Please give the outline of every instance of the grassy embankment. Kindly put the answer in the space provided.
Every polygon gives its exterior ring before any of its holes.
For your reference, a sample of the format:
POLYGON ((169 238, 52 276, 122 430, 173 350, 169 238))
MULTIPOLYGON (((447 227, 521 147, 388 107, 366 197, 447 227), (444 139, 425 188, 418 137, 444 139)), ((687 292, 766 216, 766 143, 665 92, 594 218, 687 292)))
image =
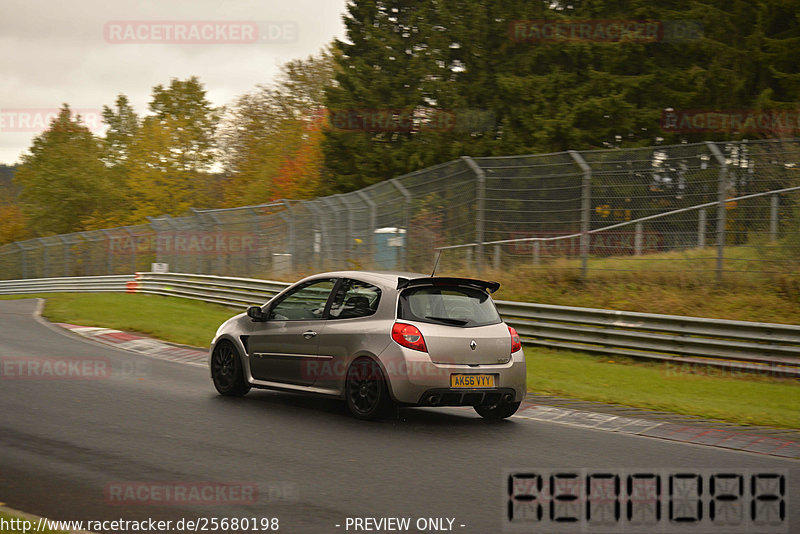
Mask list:
MULTIPOLYGON (((482 277, 498 280, 503 284, 494 298, 498 299, 549 304, 750 321, 800 324, 800 255, 786 253, 795 249, 784 246, 767 244, 725 248, 725 270, 720 284, 715 281, 716 250, 710 248, 646 255, 638 257, 590 258, 587 280, 581 279, 578 260, 563 259, 536 266, 529 262, 520 262, 512 269, 501 271, 487 270, 482 277)), ((456 268, 442 270, 439 274, 462 275, 472 274, 456 268)))

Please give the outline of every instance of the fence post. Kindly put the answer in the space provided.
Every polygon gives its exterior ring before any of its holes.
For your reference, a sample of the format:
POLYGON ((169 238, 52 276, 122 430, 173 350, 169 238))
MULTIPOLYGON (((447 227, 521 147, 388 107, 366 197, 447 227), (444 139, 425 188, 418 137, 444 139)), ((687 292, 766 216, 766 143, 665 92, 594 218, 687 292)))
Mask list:
POLYGON ((728 188, 727 165, 725 158, 719 148, 715 143, 707 141, 706 144, 714 157, 720 166, 717 201, 717 232, 716 241, 717 249, 716 272, 716 281, 721 283, 724 265, 724 250, 726 239, 726 206, 725 202, 728 188))
POLYGON ((634 252, 635 256, 642 256, 643 232, 643 227, 642 223, 638 223, 635 225, 634 246, 634 252))
POLYGON ((401 184, 397 178, 393 178, 388 181, 405 197, 404 224, 405 233, 404 240, 404 245, 402 248, 402 254, 403 258, 402 260, 403 268, 407 268, 408 248, 410 246, 409 237, 409 231, 411 202, 412 198, 411 195, 405 187, 401 184))
MULTIPOLYGON (((209 268, 209 272, 220 275, 224 273, 230 274, 228 269, 230 265, 229 260, 230 256, 225 254, 214 254, 214 258, 208 262, 209 268), (216 271, 213 266, 216 261, 216 271)), ((212 222, 212 236, 217 237, 219 233, 219 229, 224 224, 217 214, 210 211, 208 215, 212 222)), ((258 213, 253 209, 253 216, 252 231, 256 240, 261 240, 258 230, 258 213)), ((257 244, 257 250, 261 249, 257 244)), ((258 258, 254 258, 257 263, 258 258)), ((248 271, 250 263, 248 261, 248 271)))
POLYGON ((462 156, 463 159, 476 176, 476 217, 476 252, 477 256, 476 261, 476 271, 478 276, 481 276, 484 250, 485 228, 485 201, 486 175, 482 168, 476 164, 474 160, 468 156, 462 156))
POLYGON ((779 203, 779 196, 775 194, 770 196, 770 240, 775 242, 778 238, 778 225, 779 203))
POLYGON ((18 241, 14 243, 19 249, 21 278, 24 279, 28 278, 27 273, 27 264, 26 259, 25 248, 18 241))
POLYGON ((347 236, 343 250, 350 252, 350 260, 355 263, 356 262, 355 257, 352 253, 355 251, 353 250, 354 244, 354 227, 353 210, 344 199, 345 195, 343 194, 336 194, 331 196, 331 199, 335 199, 340 203, 347 217, 347 236))
POLYGON ((312 253, 313 263, 317 271, 323 270, 324 260, 324 251, 325 241, 324 239, 325 231, 323 227, 323 223, 317 208, 313 201, 300 201, 312 215, 312 253))
POLYGON ((362 201, 368 206, 369 212, 369 225, 368 252, 370 259, 370 263, 375 262, 376 248, 376 236, 375 232, 377 223, 377 209, 375 203, 366 192, 362 190, 358 190, 356 193, 362 201))
POLYGON ((700 209, 698 215, 698 229, 697 244, 698 248, 704 248, 706 245, 706 233, 707 215, 705 209, 700 209))
POLYGON ((68 245, 65 234, 58 235, 58 237, 62 247, 63 274, 64 278, 65 277, 69 276, 68 265, 68 260, 69 256, 68 249, 68 245))
POLYGON ((136 240, 132 231, 129 226, 124 226, 120 227, 127 233, 131 247, 131 272, 133 273, 137 272, 136 265, 137 263, 136 258, 137 250, 137 245, 136 240))
MULTIPOLYGON (((260 266, 263 273, 268 267, 271 274, 273 267, 270 244, 263 234, 265 233, 262 229, 262 217, 266 218, 262 208, 251 207, 248 211, 248 219, 246 226, 253 235, 257 241, 257 248, 260 258, 255 261, 246 261, 248 275, 254 271, 254 266, 260 266)), ((215 215, 213 216, 215 233, 225 228, 226 223, 215 215)), ((231 269, 231 263, 228 259, 226 262, 226 274, 230 275, 232 270, 236 270, 236 263, 231 269)), ((225 258, 230 258, 226 254, 225 258)))
POLYGON ((583 171, 582 183, 581 206, 581 230, 580 245, 581 267, 581 275, 584 280, 588 277, 588 258, 590 246, 590 234, 589 234, 591 222, 591 189, 592 169, 578 152, 570 149, 569 153, 573 159, 583 171))
POLYGON ((288 216, 283 220, 287 221, 289 233, 288 237, 289 245, 289 252, 291 255, 290 263, 292 272, 296 272, 297 263, 296 262, 296 238, 295 215, 294 209, 292 207, 290 201, 286 199, 283 199, 279 202, 282 202, 286 208, 288 216))
POLYGON ((533 261, 534 265, 539 265, 540 263, 540 242, 538 239, 533 241, 533 261))
POLYGON ((42 277, 48 277, 48 270, 49 270, 47 249, 47 245, 43 238, 38 238, 37 240, 42 250, 42 277))
POLYGON ((105 240, 107 249, 106 254, 106 274, 114 274, 113 270, 114 262, 112 240, 113 242, 113 237, 110 231, 106 229, 100 230, 104 235, 105 240))

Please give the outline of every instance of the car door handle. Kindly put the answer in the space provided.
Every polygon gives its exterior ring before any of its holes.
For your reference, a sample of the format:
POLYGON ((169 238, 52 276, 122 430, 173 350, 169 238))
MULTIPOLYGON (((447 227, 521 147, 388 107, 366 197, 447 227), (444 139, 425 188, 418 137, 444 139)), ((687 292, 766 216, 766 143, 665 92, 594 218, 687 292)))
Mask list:
POLYGON ((303 333, 303 337, 306 339, 311 339, 317 335, 317 332, 313 331, 307 331, 303 333))

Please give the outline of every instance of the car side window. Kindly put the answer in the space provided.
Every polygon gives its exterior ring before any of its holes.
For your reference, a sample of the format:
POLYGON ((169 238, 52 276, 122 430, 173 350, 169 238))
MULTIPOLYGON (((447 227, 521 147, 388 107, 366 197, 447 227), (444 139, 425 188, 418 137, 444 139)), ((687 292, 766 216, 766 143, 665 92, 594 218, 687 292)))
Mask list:
POLYGON ((327 301, 337 279, 332 278, 308 282, 283 296, 270 310, 269 319, 276 320, 309 320, 322 319, 327 301))
POLYGON ((381 290, 377 287, 371 284, 351 279, 345 279, 340 285, 332 302, 330 313, 330 319, 342 319, 364 317, 372 315, 376 312, 380 300, 381 290))

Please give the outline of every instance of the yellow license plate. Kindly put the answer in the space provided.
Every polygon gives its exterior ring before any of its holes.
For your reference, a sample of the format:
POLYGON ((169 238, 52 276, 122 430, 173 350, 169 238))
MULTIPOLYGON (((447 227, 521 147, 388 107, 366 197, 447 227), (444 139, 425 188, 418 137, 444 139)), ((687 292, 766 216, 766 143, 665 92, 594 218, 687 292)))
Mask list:
POLYGON ((453 374, 451 377, 451 388, 490 388, 494 387, 494 375, 486 374, 453 374))

